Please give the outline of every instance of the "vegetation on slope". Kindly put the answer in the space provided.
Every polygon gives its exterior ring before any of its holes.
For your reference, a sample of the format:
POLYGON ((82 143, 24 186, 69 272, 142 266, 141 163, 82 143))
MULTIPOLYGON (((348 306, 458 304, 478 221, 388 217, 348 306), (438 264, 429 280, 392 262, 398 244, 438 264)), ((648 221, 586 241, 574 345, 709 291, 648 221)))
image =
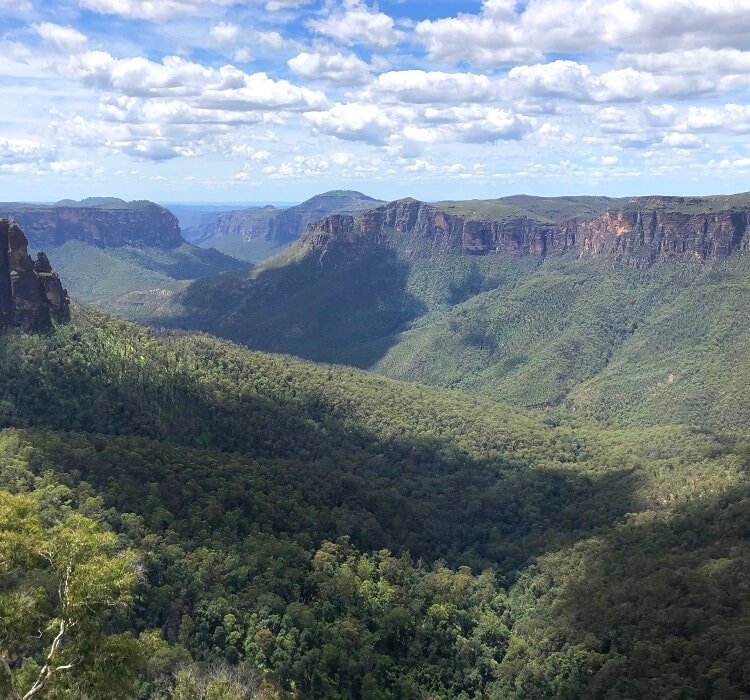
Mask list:
POLYGON ((344 363, 373 370, 396 378, 473 391, 519 406, 566 406, 601 419, 623 423, 681 423, 739 428, 750 423, 750 408, 746 392, 750 354, 749 260, 741 255, 719 262, 662 261, 645 270, 635 270, 607 259, 561 255, 546 258, 444 254, 410 261, 394 247, 374 245, 356 238, 330 241, 323 252, 294 247, 250 272, 198 280, 181 295, 182 311, 158 321, 205 330, 260 350, 289 353, 317 361, 344 363))
MULTIPOLYGON (((0 342, 0 467, 4 488, 35 498, 50 528, 75 511, 137 553, 141 575, 128 618, 99 618, 108 634, 127 634, 128 644, 106 658, 133 675, 111 690, 112 697, 165 698, 202 687, 234 688, 221 697, 421 698, 740 697, 750 691, 743 656, 750 617, 743 573, 749 564, 747 517, 750 446, 746 434, 675 428, 612 431, 561 415, 554 421, 470 395, 411 385, 351 370, 256 353, 204 336, 156 335, 77 306, 71 323, 45 335, 3 334, 0 342)), ((40 664, 39 649, 28 649, 10 659, 11 669, 21 683, 40 664)), ((61 678, 48 697, 80 697, 61 678)), ((17 582, 3 571, 2 595, 17 582)))
POLYGON ((55 266, 72 298, 94 304, 101 308, 133 320, 170 313, 173 294, 185 287, 188 281, 228 270, 246 269, 247 264, 213 250, 206 250, 187 244, 168 250, 152 247, 132 247, 128 246, 104 248, 93 246, 81 241, 71 240, 58 247, 48 247, 46 252, 55 262, 55 266))

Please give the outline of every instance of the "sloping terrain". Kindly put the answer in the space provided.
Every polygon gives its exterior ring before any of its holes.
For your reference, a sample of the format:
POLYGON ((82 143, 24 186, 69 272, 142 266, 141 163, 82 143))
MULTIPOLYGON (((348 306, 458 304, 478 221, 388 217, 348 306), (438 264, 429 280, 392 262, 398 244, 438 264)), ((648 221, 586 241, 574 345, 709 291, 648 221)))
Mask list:
POLYGON ((741 697, 750 691, 743 667, 750 606, 743 575, 750 563, 747 433, 670 427, 611 430, 562 413, 555 419, 471 395, 407 384, 353 370, 256 353, 205 336, 157 335, 76 305, 70 322, 42 335, 8 330, 0 338, 0 466, 5 488, 34 496, 52 522, 71 508, 113 530, 143 561, 137 605, 123 621, 135 644, 110 653, 108 664, 143 664, 131 682, 110 690, 116 697, 155 697, 187 659, 244 663, 285 697, 461 697, 660 697, 685 695, 741 697), (158 654, 150 628, 164 636, 158 654))
MULTIPOLYGON (((204 279, 189 285, 170 309, 171 316, 153 321, 204 330, 261 350, 289 353, 313 360, 348 364, 404 379, 472 391, 521 406, 566 406, 604 420, 621 422, 672 422, 741 427, 750 423, 750 406, 744 393, 750 349, 747 196, 729 198, 616 200, 622 208, 593 212, 614 201, 595 197, 572 202, 534 199, 523 205, 545 215, 544 221, 517 213, 491 221, 445 213, 442 208, 406 199, 356 216, 336 215, 317 222, 298 243, 249 272, 204 279), (557 211, 567 217, 572 207, 589 211, 584 218, 556 222, 546 217, 557 211)), ((464 212, 477 212, 478 203, 462 203, 464 212)))
POLYGON ((93 303, 131 319, 162 313, 174 293, 184 287, 187 281, 229 270, 247 269, 249 264, 213 250, 206 250, 184 242, 176 217, 166 209, 148 201, 125 202, 115 198, 88 198, 79 202, 64 200, 53 205, 14 203, 0 204, 0 215, 12 218, 24 231, 31 250, 43 250, 54 260, 71 296, 82 301, 93 303))

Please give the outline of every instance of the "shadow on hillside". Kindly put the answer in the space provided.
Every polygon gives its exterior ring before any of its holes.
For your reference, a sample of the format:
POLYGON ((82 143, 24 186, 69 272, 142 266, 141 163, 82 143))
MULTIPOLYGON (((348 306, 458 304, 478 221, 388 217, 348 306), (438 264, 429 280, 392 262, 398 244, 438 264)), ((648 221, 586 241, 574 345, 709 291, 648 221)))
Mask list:
MULTIPOLYGON (((244 352, 203 337, 152 338, 145 333, 130 337, 109 326, 99 335, 85 335, 70 326, 21 349, 10 342, 0 342, 0 425, 138 437, 241 455, 247 460, 280 459, 262 476, 263 482, 237 504, 230 475, 220 488, 208 488, 222 504, 210 522, 220 532, 226 513, 256 513, 269 494, 282 494, 265 527, 303 537, 313 544, 348 533, 363 551, 387 547, 430 560, 444 558, 453 565, 466 564, 478 569, 495 563, 507 575, 543 553, 572 542, 632 510, 633 474, 625 469, 591 479, 568 466, 580 459, 586 445, 552 446, 550 428, 523 420, 494 432, 480 410, 450 395, 421 397, 384 381, 344 370, 288 365, 283 359, 257 355, 251 364, 244 352), (314 519, 293 516, 293 512, 316 512, 314 519), (385 402, 387 412, 373 410, 385 402)), ((175 518, 187 520, 192 501, 181 502, 170 483, 216 478, 215 468, 207 475, 187 473, 168 474, 161 460, 147 468, 137 449, 120 467, 123 474, 98 473, 99 461, 84 478, 98 487, 115 477, 116 483, 153 483, 175 518)), ((62 459, 46 468, 78 469, 73 461, 62 459)), ((253 518, 231 527, 254 528, 253 518)))
POLYGON ((750 487, 743 485, 713 497, 690 501, 670 517, 632 516, 625 525, 605 531, 598 539, 581 545, 571 557, 545 563, 524 583, 533 596, 552 599, 552 615, 523 623, 526 629, 536 630, 533 643, 547 657, 558 643, 607 655, 608 660, 587 681, 587 691, 581 697, 696 698, 744 698, 750 696, 750 664, 747 653, 750 627, 750 614, 747 572, 750 568, 750 487))
POLYGON ((184 312, 180 318, 169 323, 187 329, 202 330, 246 345, 257 350, 290 354, 314 361, 347 364, 362 368, 369 367, 385 354, 393 341, 393 336, 426 311, 424 304, 405 290, 410 268, 393 249, 356 242, 331 242, 325 249, 308 253, 303 259, 259 272, 256 277, 249 275, 229 275, 197 280, 189 286, 180 299, 184 312))

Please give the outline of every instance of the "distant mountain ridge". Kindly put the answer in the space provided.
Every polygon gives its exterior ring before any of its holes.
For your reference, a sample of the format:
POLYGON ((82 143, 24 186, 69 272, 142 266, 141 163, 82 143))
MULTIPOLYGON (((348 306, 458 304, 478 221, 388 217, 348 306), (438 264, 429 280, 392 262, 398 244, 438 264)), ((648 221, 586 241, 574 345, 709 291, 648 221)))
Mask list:
POLYGON ((357 214, 335 214, 315 222, 309 227, 302 244, 312 249, 327 245, 332 238, 351 239, 365 237, 369 244, 396 245, 408 257, 422 257, 447 252, 478 254, 526 254, 542 257, 548 254, 571 252, 596 255, 614 255, 632 267, 646 267, 662 257, 687 257, 701 260, 726 257, 737 251, 747 251, 749 246, 750 195, 739 195, 734 198, 709 198, 644 197, 619 200, 587 198, 581 215, 571 217, 576 208, 566 207, 557 221, 540 214, 539 202, 526 200, 527 210, 496 199, 494 213, 491 200, 472 210, 472 202, 442 202, 435 205, 408 198, 357 214))
POLYGON ((142 200, 128 202, 114 197, 90 197, 80 201, 66 200, 47 205, 23 203, 0 203, 0 216, 12 220, 25 232, 29 247, 37 250, 44 249, 52 258, 72 297, 110 309, 120 309, 124 303, 131 309, 130 318, 136 318, 146 299, 152 306, 186 285, 190 280, 231 270, 240 270, 249 267, 246 263, 214 250, 206 250, 187 243, 182 237, 178 220, 169 210, 150 201, 142 200))
POLYGON ((203 247, 210 247, 246 260, 256 261, 269 255, 299 238, 308 226, 319 219, 335 213, 353 214, 378 207, 385 203, 356 191, 336 190, 317 195, 298 205, 284 209, 269 205, 242 209, 223 213, 203 227, 201 235, 193 239, 203 247))
POLYGON ((149 246, 167 250, 174 249, 184 243, 177 218, 165 208, 146 200, 126 202, 117 198, 99 197, 79 201, 65 200, 52 205, 45 205, 21 203, 0 203, 0 217, 12 219, 24 230, 31 246, 43 248, 58 246, 72 240, 81 241, 102 248, 129 246, 149 246))

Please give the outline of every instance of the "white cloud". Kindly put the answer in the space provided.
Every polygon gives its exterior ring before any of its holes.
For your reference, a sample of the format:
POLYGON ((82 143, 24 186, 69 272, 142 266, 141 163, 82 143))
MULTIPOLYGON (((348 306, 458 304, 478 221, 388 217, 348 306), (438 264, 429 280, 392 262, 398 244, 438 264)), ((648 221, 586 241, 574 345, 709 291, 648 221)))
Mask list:
POLYGON ((245 48, 240 48, 235 51, 232 56, 233 61, 240 63, 248 63, 252 61, 253 57, 249 49, 245 48))
POLYGON ((396 127, 396 122, 384 114, 377 106, 354 103, 348 104, 337 103, 326 111, 305 113, 304 116, 312 128, 314 133, 330 135, 346 140, 362 141, 376 145, 383 145, 396 127))
POLYGON ((240 28, 235 24, 220 22, 220 23, 211 27, 209 31, 209 38, 211 42, 217 45, 222 46, 227 44, 231 45, 236 43, 240 34, 240 28))
POLYGON ((10 138, 0 137, 0 162, 10 164, 20 162, 24 162, 35 161, 52 157, 55 151, 54 147, 48 144, 24 138, 10 138))
POLYGON ((416 104, 443 103, 485 102, 497 96, 497 85, 486 76, 467 73, 449 73, 434 71, 408 70, 382 73, 364 93, 372 101, 381 102, 385 101, 411 103, 416 104))
POLYGON ((688 75, 701 74, 707 74, 723 76, 729 74, 750 74, 750 51, 743 51, 725 48, 716 50, 704 47, 696 49, 641 54, 623 53, 618 58, 619 64, 658 74, 684 74, 688 75))
MULTIPOLYGON (((157 22, 163 22, 176 17, 206 14, 212 10, 231 7, 236 5, 253 4, 254 0, 79 0, 79 5, 84 8, 102 14, 116 15, 130 19, 139 19, 157 22)), ((279 9, 283 7, 292 7, 304 4, 310 0, 273 0, 267 3, 267 9, 279 9)))
POLYGON ((595 76, 587 65, 568 60, 558 60, 547 63, 514 67, 507 74, 507 88, 520 97, 560 98, 577 102, 614 102, 652 99, 696 97, 717 90, 720 86, 708 77, 688 75, 658 75, 630 68, 614 69, 595 76))
POLYGON ((491 143, 502 140, 519 140, 532 130, 532 121, 506 109, 477 105, 444 108, 396 105, 388 107, 372 104, 354 102, 346 104, 338 103, 326 112, 311 112, 304 115, 315 133, 331 135, 343 140, 360 141, 373 145, 386 146, 401 155, 418 155, 428 144, 442 144, 461 143, 470 144, 491 143))
POLYGON ((533 0, 524 6, 506 0, 486 0, 479 14, 460 14, 455 17, 420 21, 416 27, 416 36, 423 43, 432 60, 456 62, 464 61, 481 66, 503 66, 538 61, 547 53, 584 53, 599 48, 616 48, 651 52, 656 45, 662 50, 700 48, 750 48, 750 18, 746 0, 661 0, 657 3, 638 0, 533 0))
POLYGON ((272 12, 287 9, 295 9, 304 5, 308 4, 313 0, 271 0, 265 4, 266 9, 272 12))
POLYGON ((315 31, 347 45, 361 44, 380 49, 391 49, 403 38, 403 33, 396 30, 394 20, 389 16, 376 10, 372 10, 359 0, 345 0, 343 11, 335 12, 324 19, 310 21, 308 26, 315 31))
POLYGON ((308 177, 312 177, 324 174, 329 168, 329 163, 327 159, 317 156, 307 156, 299 155, 288 161, 284 161, 278 164, 266 166, 262 170, 263 175, 272 179, 284 179, 308 177))
POLYGON ((323 107, 327 101, 323 93, 296 86, 284 80, 273 80, 264 73, 249 74, 229 65, 214 69, 173 56, 166 56, 158 63, 142 58, 117 59, 105 52, 90 52, 71 58, 60 70, 69 77, 77 79, 90 87, 109 92, 135 97, 182 98, 191 101, 195 106, 228 110, 275 109, 305 109, 323 107))
POLYGON ((44 22, 32 25, 32 29, 41 37, 44 43, 50 46, 60 53, 76 53, 83 50, 88 40, 86 36, 75 28, 68 26, 63 26, 49 22, 44 22))
POLYGON ((742 134, 750 133, 750 105, 732 104, 727 104, 721 107, 690 107, 685 116, 677 121, 675 129, 681 131, 694 132, 738 133, 742 134))
POLYGON ((33 7, 30 0, 0 0, 0 7, 8 11, 13 11, 24 14, 32 11, 33 7))
POLYGON ((334 84, 345 85, 353 85, 365 83, 370 79, 370 66, 353 54, 344 55, 340 53, 314 53, 302 52, 287 62, 290 69, 297 74, 309 80, 324 80, 334 84))

